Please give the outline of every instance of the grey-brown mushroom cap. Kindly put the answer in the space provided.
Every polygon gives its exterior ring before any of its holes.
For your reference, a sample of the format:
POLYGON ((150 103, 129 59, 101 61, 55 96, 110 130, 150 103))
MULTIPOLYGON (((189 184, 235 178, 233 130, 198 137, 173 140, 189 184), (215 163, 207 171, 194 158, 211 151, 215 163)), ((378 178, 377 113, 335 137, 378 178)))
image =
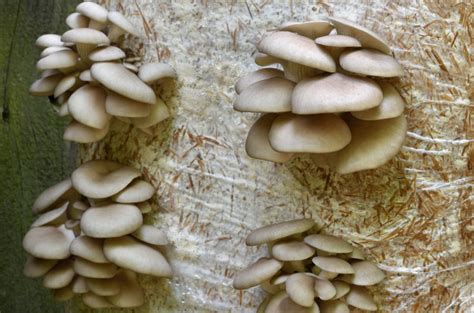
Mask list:
POLYGON ((78 73, 76 72, 71 74, 70 74, 63 77, 56 87, 54 91, 54 98, 58 98, 58 97, 66 92, 76 85, 78 73))
POLYGON ((383 92, 383 99, 381 103, 377 106, 373 108, 362 111, 351 112, 352 115, 357 118, 363 120, 377 120, 393 118, 402 115, 405 107, 405 102, 393 85, 389 83, 385 82, 379 82, 383 92))
POLYGON ((340 150, 346 146, 351 142, 351 133, 348 126, 343 119, 334 114, 302 115, 298 115, 290 113, 280 114, 274 121, 269 133, 269 140, 272 147, 277 151, 291 153, 326 153, 340 150))
POLYGON ((156 192, 155 188, 151 184, 144 180, 140 179, 136 179, 130 183, 127 187, 112 197, 113 200, 120 203, 133 203, 142 202, 150 199, 156 192))
POLYGON ((344 35, 327 35, 315 39, 315 42, 320 45, 331 47, 338 47, 342 48, 351 47, 361 47, 361 43, 355 38, 350 36, 344 35))
POLYGON ((288 242, 280 242, 273 245, 271 249, 271 253, 274 258, 281 261, 293 261, 304 260, 309 258, 314 255, 315 249, 307 245, 303 242, 297 241, 290 241, 288 242))
POLYGON ((83 235, 80 236, 75 238, 72 242, 70 246, 70 251, 72 255, 77 256, 92 262, 99 263, 107 263, 109 262, 106 258, 103 252, 103 239, 94 238, 83 235))
POLYGON ((278 163, 282 163, 286 162, 292 158, 293 154, 289 153, 278 152, 271 147, 268 137, 269 132, 272 124, 278 114, 263 114, 251 127, 247 136, 245 147, 247 153, 250 157, 263 160, 270 161, 278 163))
POLYGON ((170 113, 168 108, 162 99, 157 95, 155 103, 151 105, 149 115, 145 117, 131 118, 131 122, 132 122, 134 126, 139 128, 142 130, 154 126, 159 123, 169 118, 170 117, 170 113))
POLYGON ((81 87, 70 96, 68 100, 68 111, 75 120, 86 126, 98 129, 102 129, 106 128, 110 121, 111 117, 106 111, 105 107, 106 97, 106 93, 104 89, 98 86, 88 84, 81 87))
POLYGON ((315 292, 314 288, 315 278, 305 274, 306 273, 296 273, 289 276, 285 283, 285 288, 288 295, 292 301, 299 305, 306 307, 310 307, 314 304, 315 292))
POLYGON ((117 274, 116 278, 119 282, 122 287, 119 294, 112 296, 107 297, 107 300, 119 307, 124 308, 128 308, 135 307, 139 306, 143 304, 145 300, 145 296, 142 288, 137 281, 136 274, 129 270, 123 269, 117 274))
POLYGON ((173 272, 171 267, 163 255, 158 251, 148 246, 129 236, 123 236, 125 237, 113 238, 106 238, 104 244, 104 252, 107 259, 121 267, 127 269, 140 273, 161 277, 172 277, 173 272))
POLYGON ((113 61, 121 59, 126 57, 126 56, 125 52, 121 49, 115 46, 107 46, 103 47, 99 47, 97 48, 88 55, 89 59, 94 62, 102 62, 113 61))
POLYGON ((107 21, 108 11, 104 8, 96 3, 90 2, 82 2, 76 7, 76 11, 89 18, 93 20, 97 21, 101 23, 106 23, 107 21))
POLYGON ((176 78, 177 76, 176 72, 169 64, 161 63, 148 63, 140 66, 138 73, 138 77, 144 82, 148 84, 151 84, 163 78, 176 78))
POLYGON ((30 255, 27 255, 27 259, 23 269, 23 274, 27 277, 31 278, 35 278, 40 277, 44 275, 52 268, 56 265, 58 261, 57 260, 47 259, 42 259, 34 257, 30 255))
POLYGON ((95 263, 79 257, 75 257, 73 266, 75 273, 84 277, 91 278, 105 279, 114 277, 117 273, 118 269, 116 265, 112 263, 95 263))
POLYGON ((339 59, 339 63, 342 68, 347 71, 358 74, 365 75, 383 77, 395 77, 403 75, 403 68, 392 56, 384 54, 374 49, 359 49, 354 51, 349 50, 342 52, 339 59))
POLYGON ((291 111, 291 97, 295 83, 282 77, 273 77, 271 78, 259 81, 249 86, 238 95, 234 104, 234 110, 245 112, 264 112, 274 113, 291 111))
POLYGON ((37 227, 46 225, 55 226, 60 225, 58 224, 63 224, 66 220, 67 219, 66 212, 68 208, 69 202, 64 202, 61 206, 55 209, 48 211, 47 212, 42 214, 32 223, 30 227, 37 227))
POLYGON ((34 96, 50 96, 54 94, 54 91, 58 83, 59 83, 63 76, 62 74, 56 74, 49 76, 40 78, 33 82, 29 89, 29 93, 34 96))
POLYGON ((153 226, 149 225, 143 225, 138 229, 132 233, 132 236, 146 243, 154 245, 168 245, 168 239, 164 231, 158 229, 153 226))
POLYGON ((289 22, 285 23, 279 27, 279 31, 288 31, 293 32, 306 37, 313 39, 329 34, 332 29, 332 26, 329 21, 320 19, 318 20, 314 20, 300 23, 298 22, 289 22))
POLYGON ((304 242, 309 245, 319 250, 331 253, 349 253, 354 249, 351 245, 342 239, 331 235, 317 234, 312 234, 304 238, 304 242))
POLYGON ((379 85, 373 80, 369 78, 351 76, 339 73, 335 73, 328 75, 321 75, 303 80, 298 83, 294 89, 292 96, 292 112, 298 114, 308 114, 331 113, 353 111, 358 111, 373 108, 379 105, 383 99, 383 92, 379 85))
POLYGON ((319 313, 319 306, 315 303, 310 307, 304 307, 299 305, 292 301, 288 295, 285 291, 281 291, 271 297, 265 309, 264 313, 290 313, 288 312, 295 313, 319 313))
POLYGON ((287 61, 282 60, 272 56, 265 54, 266 53, 257 52, 254 57, 254 60, 257 65, 262 66, 266 66, 278 63, 284 63, 287 61))
POLYGON ((131 233, 137 230, 143 223, 143 219, 141 211, 136 206, 129 204, 125 204, 111 203, 113 204, 90 208, 84 212, 80 221, 81 229, 85 235, 96 238, 106 238, 123 236, 131 233))
POLYGON ((65 194, 72 190, 72 181, 68 178, 48 188, 41 193, 36 199, 32 207, 32 211, 36 214, 44 212, 48 209, 65 194))
POLYGON ((66 31, 62 36, 62 41, 67 42, 78 44, 97 45, 109 45, 110 41, 108 37, 101 31, 89 28, 77 28, 66 31))
POLYGON ((348 307, 346 303, 341 300, 332 300, 330 301, 323 301, 319 303, 321 313, 350 313, 349 307, 348 307))
POLYGON ((59 262, 44 276, 43 281, 43 286, 50 289, 56 289, 65 287, 70 284, 73 279, 75 274, 73 269, 72 260, 68 259, 67 260, 63 260, 59 262))
POLYGON ((82 296, 82 300, 88 307, 96 309, 106 308, 113 307, 114 305, 107 301, 106 298, 95 294, 91 292, 87 292, 82 296))
POLYGON ((262 258, 257 261, 235 275, 233 283, 233 288, 241 290, 242 289, 247 289, 256 286, 264 281, 268 280, 276 274, 283 267, 283 263, 277 260, 273 259, 262 258))
POLYGON ((60 50, 38 60, 36 67, 38 70, 42 71, 50 69, 63 69, 72 67, 76 65, 78 57, 76 52, 69 50, 60 50))
POLYGON ((343 297, 348 294, 352 287, 348 283, 341 281, 337 280, 333 280, 332 283, 336 289, 336 295, 331 299, 335 300, 343 297))
POLYGON ((67 16, 66 21, 65 21, 68 26, 69 27, 73 29, 76 28, 87 28, 89 23, 89 18, 77 12, 74 12, 67 16))
POLYGON ((290 236, 296 234, 304 232, 312 228, 315 224, 312 219, 297 219, 295 220, 287 221, 265 226, 257 229, 253 231, 247 236, 246 240, 246 244, 250 246, 258 245, 270 242, 290 236))
POLYGON ((112 161, 102 160, 94 160, 83 164, 73 172, 71 178, 74 188, 82 194, 87 197, 99 199, 109 197, 117 193, 123 189, 135 178, 140 176, 141 174, 138 170, 112 161))
POLYGON ((102 63, 96 63, 91 66, 91 73, 92 77, 109 89, 123 96, 137 101, 151 104, 155 104, 157 98, 153 90, 136 76, 136 75, 128 70, 123 65, 116 63, 104 62, 102 63))
POLYGON ((64 231, 52 226, 44 226, 42 227, 32 228, 28 231, 23 239, 23 247, 27 253, 35 257, 45 259, 67 259, 70 255, 69 248, 70 244, 74 238, 74 234, 69 231, 64 231))
POLYGON ((316 266, 325 271, 336 273, 345 274, 353 274, 354 270, 350 264, 346 261, 340 258, 336 257, 329 257, 317 256, 312 259, 312 261, 316 266))
POLYGON ((63 135, 63 139, 68 141, 72 141, 80 143, 89 143, 98 141, 102 139, 107 135, 109 128, 110 123, 106 125, 103 129, 99 129, 87 126, 83 124, 73 120, 66 128, 63 135))
POLYGON ((327 51, 320 47, 312 40, 303 36, 294 33, 283 31, 278 31, 266 37, 259 43, 257 47, 259 51, 278 58, 328 72, 336 72, 336 66, 335 62, 327 51))
POLYGON ((137 117, 146 117, 150 115, 151 110, 152 106, 150 104, 136 101, 125 97, 118 94, 114 92, 109 92, 106 99, 105 104, 106 111, 110 114, 115 116, 136 118, 137 117))
POLYGON ((354 117, 349 117, 347 122, 352 134, 352 141, 345 147, 336 153, 334 163, 334 167, 335 171, 341 174, 345 174, 363 170, 372 169, 379 167, 386 163, 398 153, 402 146, 406 136, 407 128, 407 122, 404 115, 395 118, 373 121, 365 121, 359 120, 354 117))
POLYGON ((250 73, 243 76, 236 82, 235 87, 236 93, 239 94, 246 88, 255 83, 259 81, 264 80, 275 77, 284 77, 284 72, 278 69, 274 68, 263 68, 256 71, 250 73))
POLYGON ((107 17, 108 21, 114 25, 116 27, 118 27, 124 31, 138 37, 140 34, 136 29, 135 27, 122 13, 114 11, 110 11, 112 12, 109 12, 107 17))
POLYGON ((70 284, 66 286, 58 289, 55 289, 52 291, 54 300, 59 302, 63 301, 67 301, 73 298, 74 296, 74 292, 73 292, 71 284, 70 284))
POLYGON ((118 273, 115 277, 106 279, 92 278, 86 278, 86 284, 90 291, 100 296, 111 296, 119 294, 121 290, 120 282, 117 278, 118 273))
POLYGON ((72 288, 74 293, 77 294, 83 294, 89 292, 89 288, 87 286, 85 277, 76 275, 72 283, 72 288))
POLYGON ((44 34, 37 38, 36 42, 35 43, 36 46, 43 49, 54 46, 63 46, 64 44, 61 40, 61 36, 56 34, 44 34))
POLYGON ((372 31, 361 26, 357 24, 342 18, 330 17, 328 18, 334 25, 339 35, 345 35, 357 38, 361 42, 362 47, 375 49, 380 51, 386 54, 390 54, 391 50, 385 40, 378 35, 372 31))
POLYGON ((341 280, 359 286, 367 286, 374 285, 382 281, 386 277, 383 271, 379 269, 376 265, 368 261, 359 261, 351 264, 351 265, 354 270, 354 274, 346 274, 341 276, 341 280))
POLYGON ((354 307, 367 311, 377 311, 377 306, 372 297, 366 288, 357 286, 351 286, 351 291, 347 294, 346 299, 347 304, 354 307))

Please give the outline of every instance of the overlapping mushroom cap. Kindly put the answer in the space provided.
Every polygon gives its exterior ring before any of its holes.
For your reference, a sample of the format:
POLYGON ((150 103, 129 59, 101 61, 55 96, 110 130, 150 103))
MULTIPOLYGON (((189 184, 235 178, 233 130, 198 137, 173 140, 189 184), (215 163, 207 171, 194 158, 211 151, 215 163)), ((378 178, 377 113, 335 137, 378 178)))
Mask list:
POLYGON ((403 113, 405 103, 395 87, 388 82, 376 80, 381 77, 395 77, 403 74, 402 66, 390 55, 390 49, 386 42, 375 33, 352 22, 339 18, 319 19, 302 23, 285 23, 278 30, 264 37, 257 45, 256 64, 263 66, 274 65, 284 68, 265 67, 241 77, 235 85, 237 96, 233 109, 244 112, 267 113, 254 123, 248 134, 246 145, 247 154, 252 158, 282 163, 301 153, 310 153, 317 166, 328 167, 341 174, 376 168, 386 163, 397 154, 401 147, 406 133, 406 123, 403 113))
POLYGON ((275 312, 350 312, 349 307, 370 311, 377 311, 377 306, 366 286, 376 285, 384 279, 385 275, 374 263, 366 260, 361 249, 354 246, 340 238, 325 234, 315 233, 313 219, 300 219, 270 225, 254 230, 247 236, 246 244, 250 246, 267 244, 271 257, 261 258, 234 276, 233 287, 240 290, 250 288, 259 285, 270 294, 259 307, 258 312, 274 313, 275 312))
POLYGON ((118 46, 124 36, 128 34, 139 37, 139 33, 128 19, 119 12, 108 12, 104 7, 92 2, 82 2, 76 8, 76 12, 67 17, 66 24, 71 28, 62 35, 50 34, 39 36, 35 45, 43 50, 36 66, 42 76, 30 86, 30 94, 37 96, 48 96, 55 105, 59 115, 63 117, 70 116, 72 120, 65 130, 63 139, 83 143, 88 143, 102 140, 107 134, 114 116, 121 121, 125 119, 131 124, 149 134, 149 128, 161 122, 170 116, 168 108, 151 87, 162 77, 176 78, 176 73, 170 65, 161 63, 142 64, 141 59, 128 54, 118 46), (125 62, 133 57, 133 63, 125 62))
POLYGON ((40 214, 24 237, 23 246, 27 254, 27 261, 24 268, 24 275, 33 278, 43 277, 43 286, 52 290, 54 298, 58 301, 70 300, 76 294, 81 295, 85 304, 93 308, 118 307, 126 308, 139 306, 144 303, 144 293, 137 280, 136 273, 146 274, 161 277, 171 277, 174 273, 162 251, 156 248, 169 244, 164 232, 150 225, 143 225, 143 215, 151 211, 149 201, 155 193, 155 189, 151 184, 140 178, 141 174, 137 169, 111 161, 97 160, 85 163, 74 171, 71 179, 67 179, 47 189, 39 195, 33 206, 33 212, 40 214))

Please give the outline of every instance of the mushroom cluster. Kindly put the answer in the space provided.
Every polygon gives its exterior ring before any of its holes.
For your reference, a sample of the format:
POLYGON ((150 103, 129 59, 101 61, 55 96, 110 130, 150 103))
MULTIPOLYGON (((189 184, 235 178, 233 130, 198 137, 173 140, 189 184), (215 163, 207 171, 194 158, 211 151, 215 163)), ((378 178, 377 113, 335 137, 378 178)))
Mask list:
POLYGON ((251 232, 246 239, 246 244, 253 247, 267 243, 271 257, 259 259, 242 271, 236 274, 233 283, 234 288, 241 290, 246 289, 259 285, 270 294, 261 304, 257 312, 267 313, 306 312, 316 313, 333 312, 344 313, 349 311, 349 306, 368 311, 377 311, 377 306, 369 292, 365 287, 374 285, 382 281, 385 275, 378 267, 369 261, 365 260, 362 250, 337 237, 315 232, 313 219, 299 219, 271 225, 260 228, 251 232))
POLYGON ((92 2, 83 2, 78 5, 75 12, 67 17, 66 24, 71 28, 61 36, 56 34, 45 34, 36 39, 36 46, 43 49, 36 65, 42 76, 30 86, 30 94, 36 96, 48 96, 55 106, 60 116, 71 116, 72 120, 65 130, 63 139, 83 143, 97 142, 106 136, 113 117, 131 124, 147 133, 151 133, 149 128, 170 117, 169 109, 153 89, 155 83, 164 78, 175 78, 176 74, 173 68, 163 63, 150 63, 142 65, 141 58, 126 53, 119 46, 125 34, 139 35, 134 26, 119 12, 108 12, 104 7, 92 2))
POLYGON ((386 163, 398 153, 406 136, 407 122, 403 114, 405 102, 394 86, 387 81, 375 81, 376 78, 388 78, 403 75, 402 66, 390 55, 390 49, 385 41, 373 32, 344 19, 330 17, 329 20, 315 20, 310 22, 285 24, 259 42, 255 59, 257 65, 264 66, 279 64, 283 69, 265 67, 242 77, 236 82, 235 89, 238 95, 233 108, 238 111, 264 113, 251 127, 246 142, 246 150, 249 157, 275 162, 286 162, 296 155, 304 153, 311 154, 316 165, 329 168, 341 174, 376 168, 386 163))
POLYGON ((144 292, 137 280, 137 273, 147 274, 159 277, 172 277, 172 269, 160 249, 169 243, 164 232, 152 226, 143 224, 143 215, 151 211, 151 207, 148 201, 155 193, 154 187, 140 177, 141 173, 136 169, 111 161, 97 160, 85 163, 74 171, 71 177, 47 189, 39 195, 33 205, 33 212, 40 215, 33 223, 23 239, 23 247, 28 255, 23 274, 31 278, 43 277, 43 286, 53 290, 54 298, 59 301, 69 300, 76 294, 81 295, 84 303, 91 308, 119 307, 135 307, 144 304, 144 292))

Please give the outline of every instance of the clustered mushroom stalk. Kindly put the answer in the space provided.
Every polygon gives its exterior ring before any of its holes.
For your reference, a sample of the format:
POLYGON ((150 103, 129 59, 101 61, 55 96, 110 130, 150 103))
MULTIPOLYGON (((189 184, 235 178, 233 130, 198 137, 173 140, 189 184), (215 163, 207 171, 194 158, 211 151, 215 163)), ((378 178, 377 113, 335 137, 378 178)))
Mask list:
POLYGON ((166 233, 152 226, 143 224, 143 215, 151 211, 150 200, 155 193, 155 188, 149 183, 141 178, 141 174, 137 169, 107 160, 88 161, 75 170, 71 177, 49 188, 39 195, 33 205, 33 212, 40 215, 33 223, 23 239, 23 246, 28 255, 23 274, 32 278, 43 277, 43 286, 52 290, 54 298, 58 301, 66 301, 78 294, 87 306, 94 308, 119 307, 123 308, 140 306, 145 302, 144 292, 137 280, 137 273, 169 278, 173 275, 172 270, 162 251, 168 243, 166 233))
POLYGON ((260 305, 257 312, 268 313, 307 312, 315 313, 319 312, 324 313, 334 312, 343 313, 350 312, 349 306, 368 311, 377 311, 377 306, 367 288, 380 282, 384 279, 385 275, 375 264, 366 260, 362 250, 337 237, 316 232, 314 220, 309 219, 299 219, 266 226, 253 231, 246 237, 246 245, 253 246, 267 244, 271 256, 260 259, 235 275, 233 287, 240 290, 249 288, 259 285, 270 294, 260 305))
POLYGON ((56 106, 59 116, 71 116, 72 120, 65 130, 63 139, 83 143, 97 142, 107 135, 113 117, 130 124, 149 134, 153 126, 168 118, 170 114, 166 105, 153 89, 155 83, 164 78, 176 78, 176 73, 169 65, 160 63, 151 63, 143 65, 141 59, 133 55, 129 55, 118 46, 122 39, 127 33, 139 37, 139 33, 131 23, 119 12, 108 12, 104 7, 92 2, 82 2, 77 6, 76 11, 67 17, 66 22, 70 29, 61 36, 54 34, 41 35, 36 41, 36 45, 43 50, 37 63, 37 69, 41 71, 41 77, 30 86, 30 94, 37 96, 48 96, 56 106))
POLYGON ((402 66, 390 55, 390 49, 384 40, 371 31, 344 19, 331 17, 327 20, 317 20, 301 23, 287 23, 261 40, 257 46, 258 52, 255 57, 256 64, 263 66, 278 64, 284 69, 265 67, 242 77, 237 82, 235 88, 238 95, 234 104, 234 109, 243 112, 264 113, 250 129, 245 143, 248 156, 258 159, 281 163, 286 162, 299 154, 310 154, 318 167, 327 167, 341 174, 376 168, 386 163, 400 151, 407 132, 407 122, 403 114, 405 102, 393 85, 388 82, 374 79, 397 77, 403 74, 402 66))

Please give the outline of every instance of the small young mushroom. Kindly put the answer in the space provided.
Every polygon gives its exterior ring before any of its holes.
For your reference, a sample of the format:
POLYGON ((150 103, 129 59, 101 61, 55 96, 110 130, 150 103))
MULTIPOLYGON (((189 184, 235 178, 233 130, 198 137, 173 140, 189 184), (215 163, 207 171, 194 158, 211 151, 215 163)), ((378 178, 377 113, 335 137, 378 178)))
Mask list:
POLYGON ((90 22, 89 18, 77 12, 74 12, 67 16, 66 20, 65 21, 68 26, 72 29, 77 28, 87 28, 90 22))
POLYGON ((43 282, 43 287, 51 289, 57 289, 65 287, 71 283, 74 277, 75 273, 73 269, 72 261, 69 259, 58 262, 50 271, 44 275, 43 282))
POLYGON ((247 289, 256 286, 261 283, 269 279, 275 275, 282 267, 283 263, 277 260, 273 259, 268 259, 262 258, 242 271, 237 274, 234 279, 233 284, 234 289, 247 289))
POLYGON ((168 239, 165 233, 162 231, 152 226, 148 225, 142 225, 141 227, 131 234, 131 235, 140 240, 148 244, 155 245, 168 245, 168 239))
POLYGON ((57 69, 64 73, 68 73, 74 68, 77 63, 77 55, 75 51, 69 50, 61 50, 50 54, 41 59, 37 62, 36 67, 38 70, 42 71, 50 69, 57 69))
POLYGON ((149 116, 133 118, 131 120, 132 124, 142 130, 155 125, 165 120, 170 117, 170 113, 166 105, 162 99, 158 95, 156 98, 156 102, 151 105, 149 116))
POLYGON ((140 66, 138 73, 138 77, 144 82, 150 85, 164 78, 177 78, 176 72, 170 65, 163 63, 148 63, 140 66))
POLYGON ((315 295, 318 299, 319 298, 324 301, 331 299, 335 297, 337 293, 337 291, 335 287, 329 280, 316 277, 314 285, 315 295))
POLYGON ((246 240, 246 244, 250 246, 260 245, 266 243, 270 242, 290 236, 296 234, 304 232, 312 228, 315 224, 312 219, 298 219, 296 220, 288 221, 270 225, 262 227, 253 231, 247 236, 246 240))
POLYGON ((368 261, 358 261, 360 262, 355 262, 351 264, 355 274, 347 274, 342 276, 340 280, 359 286, 367 286, 374 285, 382 281, 385 277, 384 273, 375 265, 368 261))
POLYGON ((363 287, 353 286, 350 290, 346 297, 346 301, 348 305, 364 310, 369 311, 377 311, 377 306, 369 292, 363 287))
POLYGON ((345 241, 344 240, 334 236, 322 234, 313 234, 304 238, 304 242, 309 245, 317 249, 325 251, 331 253, 348 253, 352 252, 353 248, 350 244, 345 241))
POLYGON ((271 253, 274 258, 278 260, 285 261, 295 261, 304 260, 309 258, 314 255, 315 249, 309 246, 302 242, 298 241, 291 241, 287 242, 280 242, 273 245, 271 249, 271 253))
POLYGON ((106 35, 100 31, 94 29, 88 28, 77 28, 69 30, 62 35, 62 40, 65 42, 75 44, 79 55, 81 59, 81 64, 87 64, 89 61, 88 54, 92 51, 99 45, 109 45, 110 41, 106 35))
POLYGON ((82 2, 76 7, 76 11, 89 18, 90 20, 88 27, 92 29, 101 30, 106 26, 107 21, 108 11, 104 8, 96 3, 90 2, 82 2))
POLYGON ((347 295, 351 289, 352 288, 354 288, 354 286, 351 287, 348 283, 342 281, 336 280, 334 281, 332 281, 332 283, 336 289, 336 295, 330 300, 334 300, 339 299, 347 295))
POLYGON ((59 82, 55 88, 54 93, 54 98, 57 98, 72 88, 77 85, 78 80, 77 79, 79 73, 78 72, 74 72, 72 73, 67 75, 62 78, 59 82))
POLYGON ((61 39, 61 36, 60 36, 56 34, 44 34, 37 38, 35 45, 39 48, 43 49, 55 46, 63 46, 64 44, 61 39))
POLYGON ((60 74, 57 74, 45 77, 44 77, 37 80, 31 85, 29 89, 29 93, 34 96, 52 96, 56 87, 61 80, 63 76, 60 74))

